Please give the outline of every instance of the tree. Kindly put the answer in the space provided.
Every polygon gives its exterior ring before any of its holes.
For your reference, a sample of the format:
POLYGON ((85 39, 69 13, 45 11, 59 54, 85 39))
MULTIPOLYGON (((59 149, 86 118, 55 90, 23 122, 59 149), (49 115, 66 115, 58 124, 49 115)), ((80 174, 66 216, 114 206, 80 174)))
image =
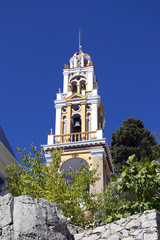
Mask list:
POLYGON ((114 182, 110 184, 110 185, 106 190, 104 194, 100 194, 98 202, 99 206, 97 213, 97 218, 104 220, 108 222, 114 221, 123 217, 127 217, 134 214, 145 211, 146 210, 155 209, 160 212, 160 161, 150 160, 147 157, 139 161, 134 154, 127 160, 128 167, 124 165, 121 175, 118 177, 113 175, 112 179, 114 182))
POLYGON ((59 171, 61 154, 62 154, 62 150, 56 151, 51 152, 52 159, 52 163, 47 166, 44 159, 43 150, 37 151, 36 147, 32 145, 32 152, 26 154, 24 150, 19 150, 21 157, 22 165, 11 165, 7 167, 7 169, 9 176, 7 180, 8 184, 7 190, 15 196, 24 195, 30 195, 36 198, 44 198, 50 201, 58 203, 70 223, 83 227, 93 218, 94 213, 96 210, 96 204, 95 200, 89 193, 89 186, 94 184, 99 178, 96 173, 97 169, 92 170, 82 165, 80 165, 78 170, 74 171, 73 169, 69 168, 67 172, 59 171), (87 219, 85 216, 85 211, 90 211, 91 218, 87 219), (72 176, 69 181, 68 176, 72 176))
POLYGON ((115 172, 120 173, 123 165, 126 165, 126 161, 130 155, 135 154, 139 161, 142 158, 148 157, 150 159, 158 159, 160 156, 160 145, 156 143, 156 139, 153 134, 152 136, 149 130, 144 128, 144 126, 141 120, 139 119, 135 119, 132 117, 133 118, 129 118, 125 121, 123 121, 123 126, 119 127, 119 129, 115 132, 117 133, 111 133, 111 147, 110 147, 112 159, 115 166, 115 172))

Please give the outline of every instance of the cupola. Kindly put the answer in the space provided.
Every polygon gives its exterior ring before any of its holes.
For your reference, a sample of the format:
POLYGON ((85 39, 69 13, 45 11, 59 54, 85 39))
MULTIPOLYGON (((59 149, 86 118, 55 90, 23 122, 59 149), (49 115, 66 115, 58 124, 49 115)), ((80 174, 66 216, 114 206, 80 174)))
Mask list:
POLYGON ((92 64, 91 59, 91 57, 87 54, 82 51, 82 46, 80 49, 80 52, 77 52, 71 57, 70 62, 70 68, 81 68, 85 67, 90 66, 91 62, 92 64))

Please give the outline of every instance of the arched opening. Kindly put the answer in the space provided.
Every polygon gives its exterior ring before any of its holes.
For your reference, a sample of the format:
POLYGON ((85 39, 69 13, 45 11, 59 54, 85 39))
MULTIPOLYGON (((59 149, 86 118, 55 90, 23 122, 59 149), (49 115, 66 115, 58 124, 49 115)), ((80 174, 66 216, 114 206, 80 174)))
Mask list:
POLYGON ((74 114, 71 120, 71 133, 76 133, 72 137, 72 141, 81 141, 81 136, 80 134, 76 134, 77 133, 80 133, 81 131, 81 116, 79 114, 75 114, 75 116, 74 114))
MULTIPOLYGON (((87 162, 83 159, 79 158, 74 158, 70 159, 63 163, 63 165, 62 165, 60 170, 62 171, 63 169, 65 173, 66 172, 70 166, 74 171, 75 171, 79 169, 80 167, 80 165, 86 168, 89 166, 87 162)), ((73 178, 72 177, 68 175, 66 178, 66 179, 74 181, 73 180, 73 178)))
POLYGON ((82 74, 77 74, 79 75, 74 75, 69 79, 69 83, 70 83, 75 80, 79 80, 78 81, 81 79, 87 80, 87 79, 86 75, 82 74))
POLYGON ((77 82, 73 81, 71 85, 72 91, 73 93, 77 93, 77 82))
POLYGON ((75 114, 75 116, 74 114, 71 120, 71 133, 74 133, 81 132, 81 116, 79 114, 75 114))
POLYGON ((88 121, 87 127, 88 125, 88 131, 91 131, 91 116, 89 112, 87 119, 88 121))
POLYGON ((63 132, 62 130, 63 134, 66 134, 66 117, 64 117, 63 120, 63 132))
MULTIPOLYGON (((86 123, 87 131, 90 132, 91 130, 91 115, 92 114, 88 113, 86 119, 86 123)), ((89 132, 87 135, 87 140, 90 140, 91 135, 89 132)))
POLYGON ((86 82, 87 81, 84 80, 80 81, 80 90, 83 91, 81 90, 86 90, 86 82))

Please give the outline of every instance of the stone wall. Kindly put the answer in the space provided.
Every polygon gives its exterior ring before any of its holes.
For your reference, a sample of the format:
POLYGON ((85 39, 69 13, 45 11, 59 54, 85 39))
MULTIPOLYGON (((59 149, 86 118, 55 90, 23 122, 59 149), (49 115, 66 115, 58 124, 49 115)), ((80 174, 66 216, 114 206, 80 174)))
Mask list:
POLYGON ((107 225, 98 227, 93 230, 90 230, 82 233, 76 234, 74 236, 75 240, 100 240, 104 239, 111 240, 160 240, 160 214, 155 210, 150 210, 152 211, 147 211, 143 213, 135 215, 130 216, 132 217, 122 219, 112 223, 108 224, 107 225))

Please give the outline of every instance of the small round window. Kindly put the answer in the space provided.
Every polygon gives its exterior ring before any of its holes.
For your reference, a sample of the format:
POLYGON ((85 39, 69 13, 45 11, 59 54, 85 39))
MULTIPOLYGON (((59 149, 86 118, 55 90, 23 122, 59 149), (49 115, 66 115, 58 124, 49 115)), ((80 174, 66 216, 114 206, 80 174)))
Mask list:
POLYGON ((91 110, 91 105, 89 104, 87 104, 86 108, 87 110, 91 110))
POLYGON ((62 110, 63 113, 66 113, 67 111, 67 107, 63 107, 62 110))
POLYGON ((75 105, 74 107, 73 105, 73 110, 75 111, 79 111, 80 107, 79 105, 75 105))

